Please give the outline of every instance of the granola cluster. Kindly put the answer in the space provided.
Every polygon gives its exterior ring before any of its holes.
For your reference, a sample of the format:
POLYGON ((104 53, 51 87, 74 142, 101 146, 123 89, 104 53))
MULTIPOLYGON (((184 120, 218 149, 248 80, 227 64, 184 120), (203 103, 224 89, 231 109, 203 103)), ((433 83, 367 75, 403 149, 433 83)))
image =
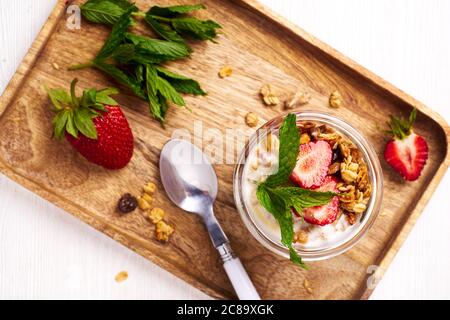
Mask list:
MULTIPOLYGON (((365 212, 371 195, 372 189, 369 179, 368 169, 360 150, 348 139, 333 129, 325 125, 317 125, 312 122, 306 122, 300 125, 302 132, 302 138, 306 133, 311 139, 318 140, 325 140, 330 144, 333 150, 333 161, 329 168, 329 174, 337 176, 340 180, 337 186, 340 193, 340 208, 342 213, 346 214, 348 222, 353 225, 356 221, 357 216, 365 212)), ((303 138, 304 142, 308 141, 308 138, 303 138)))

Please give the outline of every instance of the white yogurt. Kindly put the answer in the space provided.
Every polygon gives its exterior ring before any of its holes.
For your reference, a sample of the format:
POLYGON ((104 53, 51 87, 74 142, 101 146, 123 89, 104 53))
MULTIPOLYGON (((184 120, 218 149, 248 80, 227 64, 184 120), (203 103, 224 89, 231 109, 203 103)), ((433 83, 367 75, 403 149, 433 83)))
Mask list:
MULTIPOLYGON (((263 233, 274 242, 280 243, 281 238, 279 225, 275 219, 259 202, 256 196, 256 191, 258 183, 263 181, 270 175, 277 172, 278 168, 278 155, 279 141, 277 137, 272 136, 272 151, 268 152, 265 140, 259 142, 250 152, 244 167, 243 182, 243 200, 254 222, 263 233)), ((360 224, 359 220, 353 225, 349 224, 344 214, 333 223, 325 226, 319 226, 310 224, 293 214, 294 218, 294 231, 305 230, 308 234, 308 240, 306 244, 295 244, 299 249, 314 250, 328 248, 347 239, 356 232, 360 224)))

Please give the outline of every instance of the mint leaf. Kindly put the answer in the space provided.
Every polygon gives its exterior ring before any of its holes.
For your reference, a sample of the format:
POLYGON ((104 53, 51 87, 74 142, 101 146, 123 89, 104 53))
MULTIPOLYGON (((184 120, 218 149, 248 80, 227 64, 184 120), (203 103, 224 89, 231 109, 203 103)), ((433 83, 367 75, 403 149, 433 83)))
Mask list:
POLYGON ((269 189, 279 197, 284 199, 285 203, 290 207, 294 207, 299 214, 306 208, 324 205, 328 204, 333 197, 337 196, 337 194, 332 192, 319 192, 311 190, 301 188, 297 187, 278 187, 274 188, 269 189))
POLYGON ((120 45, 112 52, 111 57, 116 61, 122 64, 127 64, 135 62, 141 64, 149 64, 158 63, 171 59, 168 59, 161 55, 159 57, 158 55, 150 54, 145 50, 140 50, 136 45, 129 43, 120 45))
POLYGON ((128 87, 132 90, 135 95, 144 100, 148 100, 142 88, 141 87, 139 82, 137 82, 135 78, 130 76, 116 66, 102 62, 96 61, 94 66, 99 69, 108 74, 112 77, 117 81, 128 87))
POLYGON ((168 100, 172 101, 175 104, 179 106, 186 106, 185 102, 183 98, 168 81, 162 78, 158 77, 157 83, 157 87, 158 91, 162 96, 168 100))
POLYGON ((173 17, 182 14, 190 13, 190 12, 202 9, 206 9, 205 5, 200 4, 196 4, 198 5, 182 5, 166 7, 153 6, 149 11, 148 14, 164 17, 173 17))
POLYGON ((86 19, 94 23, 99 23, 112 25, 117 22, 121 15, 125 13, 127 9, 134 5, 126 0, 90 0, 83 4, 80 8, 83 15, 86 19))
POLYGON ((157 66, 157 70, 160 76, 164 78, 169 81, 172 86, 179 92, 196 95, 206 95, 207 93, 203 90, 198 82, 182 75, 177 74, 161 67, 157 66))
POLYGON ((298 129, 296 123, 296 115, 290 113, 285 119, 279 131, 279 139, 280 143, 279 150, 279 167, 277 173, 269 177, 265 182, 266 185, 271 186, 276 186, 287 182, 296 164, 300 143, 300 139, 298 129))
POLYGON ((202 40, 213 40, 217 35, 216 29, 221 28, 219 24, 211 20, 204 21, 194 18, 188 17, 183 18, 176 18, 171 21, 173 27, 179 34, 187 36, 195 39, 202 40))
POLYGON ((170 26, 159 22, 155 19, 148 13, 147 13, 144 19, 147 24, 161 37, 169 41, 180 43, 186 46, 187 50, 191 51, 190 49, 183 38, 170 26))
POLYGON ((126 32, 131 25, 133 21, 131 17, 132 12, 136 11, 138 9, 134 6, 129 7, 120 17, 114 25, 111 32, 99 53, 97 55, 94 61, 101 61, 111 56, 115 49, 122 43, 125 38, 126 32))
POLYGON ((164 120, 164 113, 162 109, 162 106, 158 97, 157 92, 157 88, 156 84, 158 76, 157 77, 156 69, 150 65, 146 65, 146 87, 148 99, 149 104, 150 112, 158 121, 163 122, 164 120))
POLYGON ((171 60, 184 58, 189 56, 190 53, 186 46, 180 43, 162 40, 154 39, 130 33, 126 33, 125 37, 129 40, 144 54, 153 55, 161 58, 160 62, 166 60, 171 60))
POLYGON ((289 207, 283 198, 272 192, 271 188, 267 188, 264 184, 260 184, 257 189, 257 197, 262 206, 269 212, 272 214, 277 221, 280 227, 281 237, 281 241, 285 246, 289 248, 290 256, 291 261, 296 264, 303 268, 307 268, 300 257, 295 250, 292 245, 294 235, 293 224, 293 220, 291 212, 289 207))

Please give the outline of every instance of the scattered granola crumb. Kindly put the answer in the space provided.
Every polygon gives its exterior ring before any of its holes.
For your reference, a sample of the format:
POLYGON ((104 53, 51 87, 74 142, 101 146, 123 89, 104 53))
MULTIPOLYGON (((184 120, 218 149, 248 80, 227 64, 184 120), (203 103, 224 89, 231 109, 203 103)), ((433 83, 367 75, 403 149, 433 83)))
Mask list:
POLYGON ((246 114, 245 121, 247 125, 247 126, 251 127, 255 127, 257 126, 259 122, 259 118, 257 114, 250 112, 246 114))
POLYGON ((343 100, 341 95, 339 91, 335 90, 337 91, 332 92, 329 99, 329 106, 333 108, 337 108, 341 107, 343 103, 342 100, 343 100))
POLYGON ((122 213, 129 213, 133 211, 137 208, 138 204, 138 200, 134 196, 129 193, 126 193, 120 198, 117 206, 118 210, 122 213))
POLYGON ((297 92, 288 98, 285 102, 285 109, 289 110, 290 109, 294 109, 309 103, 310 99, 311 99, 311 95, 308 93, 297 92))
POLYGON ((149 202, 147 201, 146 201, 142 196, 137 199, 139 208, 142 210, 147 210, 151 208, 149 207, 151 207, 149 202))
POLYGON ((231 76, 233 71, 231 67, 229 66, 225 66, 221 68, 219 72, 219 77, 221 78, 225 78, 231 76))
POLYGON ((308 279, 305 278, 303 283, 304 287, 306 290, 308 294, 313 294, 313 288, 312 288, 310 283, 308 279))
POLYGON ((150 195, 146 193, 145 193, 141 195, 141 198, 148 202, 150 205, 153 201, 153 197, 150 195))
POLYGON ((163 209, 155 207, 156 208, 154 208, 148 212, 148 217, 152 222, 152 223, 156 224, 161 221, 162 221, 165 215, 165 213, 163 209))
POLYGON ((52 65, 55 70, 59 70, 60 69, 59 65, 55 62, 53 62, 52 65))
POLYGON ((145 193, 146 193, 150 195, 154 193, 156 191, 157 187, 155 183, 151 182, 150 182, 146 185, 145 185, 143 189, 145 193))
POLYGON ((167 242, 169 239, 169 237, 174 231, 173 227, 172 227, 165 222, 163 221, 159 221, 158 223, 157 221, 155 233, 156 233, 156 239, 161 242, 167 242))
POLYGON ((268 106, 275 106, 279 104, 279 100, 277 92, 274 89, 271 85, 267 84, 261 88, 260 93, 262 97, 264 103, 268 106))
POLYGON ((125 281, 128 279, 128 275, 127 271, 122 271, 118 273, 115 277, 115 281, 118 283, 125 281))

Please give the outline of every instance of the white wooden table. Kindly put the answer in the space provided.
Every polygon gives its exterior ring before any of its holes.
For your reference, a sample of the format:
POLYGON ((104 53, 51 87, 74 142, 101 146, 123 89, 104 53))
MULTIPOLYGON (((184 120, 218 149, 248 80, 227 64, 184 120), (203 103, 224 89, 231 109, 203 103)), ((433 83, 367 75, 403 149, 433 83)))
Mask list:
MULTIPOLYGON (((204 294, 122 246, 4 177, 0 175, 0 298, 135 299, 209 299, 204 294), (128 281, 118 284, 113 277, 121 270, 127 270, 130 276, 128 281)), ((450 0, 444 0, 276 0, 263 0, 264 3, 300 26, 425 103, 443 115, 450 123, 450 0)), ((372 297, 376 299, 407 298, 425 299, 438 298, 450 299, 450 196, 450 176, 448 172, 443 181, 372 297)), ((0 0, 0 92, 2 92, 49 14, 56 0, 0 0)))

